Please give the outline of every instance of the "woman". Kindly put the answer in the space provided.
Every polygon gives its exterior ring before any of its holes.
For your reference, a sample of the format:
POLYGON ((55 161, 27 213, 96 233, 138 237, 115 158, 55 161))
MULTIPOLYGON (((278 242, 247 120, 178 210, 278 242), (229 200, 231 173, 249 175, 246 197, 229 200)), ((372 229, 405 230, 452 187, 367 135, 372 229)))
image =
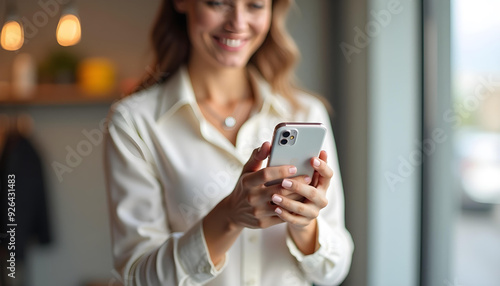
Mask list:
POLYGON ((344 226, 342 188, 333 138, 329 136, 318 158, 310 158, 316 174, 311 178, 302 176, 289 179, 298 170, 293 166, 263 167, 270 151, 270 141, 275 124, 285 121, 323 122, 331 130, 326 110, 319 100, 292 87, 291 76, 297 53, 284 28, 285 17, 292 0, 164 0, 153 30, 153 41, 156 65, 162 74, 150 75, 138 92, 114 105, 110 114, 105 155, 115 267, 126 285, 283 285, 339 284, 348 272, 353 248, 350 236, 344 226), (280 185, 266 186, 266 182, 284 179, 280 185))

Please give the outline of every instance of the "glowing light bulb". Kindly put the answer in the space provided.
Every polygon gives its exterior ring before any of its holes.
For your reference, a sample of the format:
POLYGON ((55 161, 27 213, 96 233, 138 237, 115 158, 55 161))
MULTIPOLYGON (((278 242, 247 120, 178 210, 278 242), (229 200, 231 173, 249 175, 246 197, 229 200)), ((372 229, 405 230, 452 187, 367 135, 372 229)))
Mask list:
POLYGON ((2 48, 9 51, 15 51, 21 48, 24 42, 24 33, 22 25, 16 21, 7 21, 4 25, 1 32, 0 41, 2 48))
POLYGON ((58 24, 57 31, 56 30, 57 42, 62 46, 71 46, 76 44, 80 41, 81 37, 81 27, 79 19, 76 15, 72 14, 67 14, 62 16, 58 24))

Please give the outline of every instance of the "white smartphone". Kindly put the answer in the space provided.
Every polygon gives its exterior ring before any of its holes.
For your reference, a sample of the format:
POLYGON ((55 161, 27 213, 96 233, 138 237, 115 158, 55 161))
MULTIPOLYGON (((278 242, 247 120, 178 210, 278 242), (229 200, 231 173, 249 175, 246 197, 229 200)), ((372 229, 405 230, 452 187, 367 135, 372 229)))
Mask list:
POLYGON ((279 124, 275 127, 269 159, 268 166, 293 165, 297 167, 297 173, 293 176, 307 175, 312 178, 314 170, 310 162, 311 158, 319 155, 325 138, 327 129, 322 123, 313 123, 287 122, 279 124))

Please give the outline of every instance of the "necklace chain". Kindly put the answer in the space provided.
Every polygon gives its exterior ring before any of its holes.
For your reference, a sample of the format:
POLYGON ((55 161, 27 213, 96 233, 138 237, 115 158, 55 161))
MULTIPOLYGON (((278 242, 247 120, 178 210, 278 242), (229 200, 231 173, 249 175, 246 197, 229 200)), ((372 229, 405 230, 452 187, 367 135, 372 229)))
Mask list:
POLYGON ((227 130, 231 130, 235 127, 237 122, 236 117, 237 111, 240 109, 241 105, 241 101, 238 101, 237 105, 236 105, 232 114, 223 118, 210 106, 208 104, 204 103, 204 105, 209 113, 219 121, 220 121, 223 129, 227 130))

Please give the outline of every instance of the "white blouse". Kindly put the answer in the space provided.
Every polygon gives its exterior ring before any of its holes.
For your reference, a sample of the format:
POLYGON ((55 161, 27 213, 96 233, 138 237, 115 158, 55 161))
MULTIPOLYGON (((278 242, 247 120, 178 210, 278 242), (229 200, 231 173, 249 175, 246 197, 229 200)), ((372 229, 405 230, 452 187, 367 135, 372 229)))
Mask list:
POLYGON ((324 106, 317 98, 307 94, 299 94, 297 98, 304 109, 292 116, 289 102, 272 92, 270 87, 254 68, 250 72, 255 95, 260 101, 260 109, 252 114, 239 131, 235 146, 204 118, 197 104, 186 67, 182 67, 164 83, 123 99, 112 106, 109 116, 105 150, 105 164, 110 215, 114 264, 116 269, 122 276, 124 285, 215 285, 220 286, 255 285, 301 285, 339 285, 349 272, 353 247, 352 240, 344 224, 344 198, 335 145, 328 115, 324 106), (262 229, 245 229, 227 253, 223 266, 216 268, 210 259, 200 220, 219 202, 231 193, 243 167, 253 150, 266 141, 271 141, 275 125, 285 121, 321 122, 327 126, 329 135, 323 147, 329 155, 328 162, 334 173, 327 195, 330 204, 318 216, 318 236, 320 247, 314 254, 302 255, 288 234, 285 223, 262 229))

